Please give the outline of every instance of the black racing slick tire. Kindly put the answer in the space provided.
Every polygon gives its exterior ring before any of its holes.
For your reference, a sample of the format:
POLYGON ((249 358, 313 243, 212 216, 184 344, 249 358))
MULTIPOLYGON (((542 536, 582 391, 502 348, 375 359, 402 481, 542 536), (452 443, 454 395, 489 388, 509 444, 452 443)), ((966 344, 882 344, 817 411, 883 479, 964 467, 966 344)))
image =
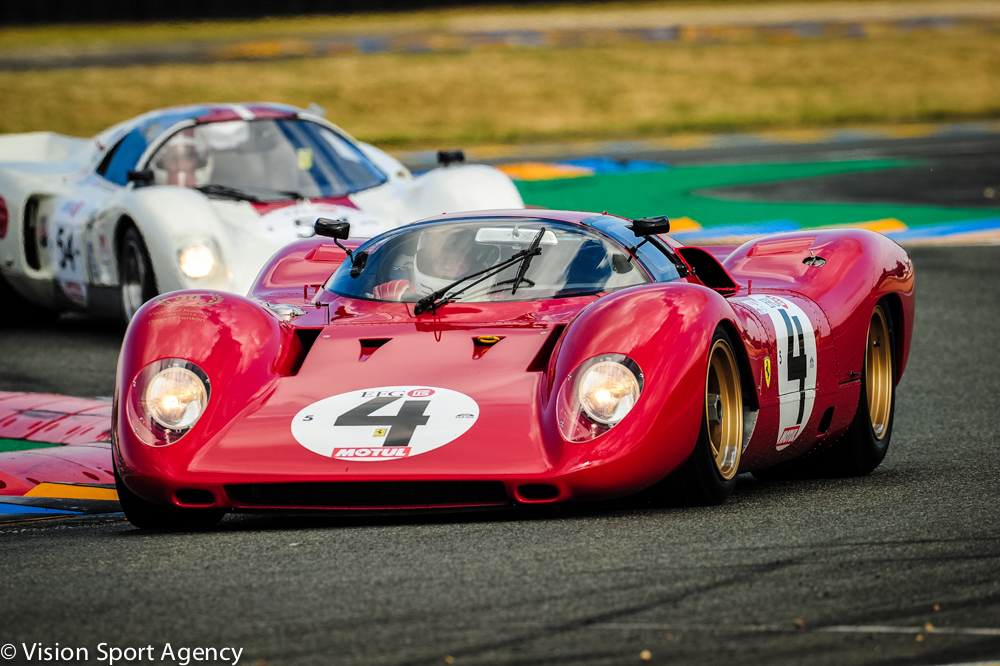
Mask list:
POLYGON ((116 486, 120 504, 129 522, 136 527, 142 529, 171 531, 208 529, 218 524, 225 514, 225 510, 210 508, 185 508, 151 503, 136 495, 125 485, 120 476, 116 464, 114 471, 116 486))
POLYGON ((118 259, 120 294, 121 309, 126 325, 143 304, 158 294, 154 272, 144 240, 138 230, 133 226, 129 226, 122 236, 120 243, 118 259))
POLYGON ((655 492, 661 502, 673 505, 706 506, 723 504, 735 488, 742 450, 743 428, 743 400, 736 343, 726 329, 719 325, 715 332, 710 347, 706 372, 705 396, 700 433, 693 452, 685 464, 656 487, 655 492))
POLYGON ((834 469, 842 476, 866 476, 875 470, 885 458, 891 438, 896 399, 896 365, 894 333, 889 309, 884 299, 874 309, 870 322, 866 344, 865 359, 860 381, 861 385, 859 401, 855 416, 846 433, 831 447, 829 455, 834 469))

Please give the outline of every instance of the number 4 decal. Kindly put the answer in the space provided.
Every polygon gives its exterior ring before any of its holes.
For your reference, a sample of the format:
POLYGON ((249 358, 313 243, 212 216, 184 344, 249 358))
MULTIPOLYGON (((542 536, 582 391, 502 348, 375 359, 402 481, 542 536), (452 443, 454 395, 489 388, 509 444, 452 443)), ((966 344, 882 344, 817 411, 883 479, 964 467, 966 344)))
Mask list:
POLYGON ((815 329, 811 320, 799 306, 787 299, 767 295, 749 297, 740 301, 757 312, 769 318, 774 328, 777 357, 776 377, 779 402, 779 424, 777 435, 776 448, 780 450, 793 443, 802 433, 811 416, 814 404, 817 373, 815 329))
POLYGON ((805 386, 808 373, 808 368, 803 330, 800 319, 797 315, 789 317, 785 309, 778 310, 784 322, 787 335, 787 355, 785 362, 787 369, 787 382, 799 382, 798 390, 800 397, 799 408, 796 420, 796 425, 801 425, 805 406, 805 386))
POLYGON ((388 447, 407 447, 417 426, 426 425, 429 417, 424 412, 430 400, 405 400, 396 416, 371 416, 374 412, 400 399, 399 397, 386 396, 373 398, 347 412, 336 419, 334 426, 358 426, 389 427, 388 435, 381 446, 388 447))
POLYGON ((328 397, 303 407, 291 421, 292 435, 301 445, 317 454, 340 461, 361 462, 389 462, 407 459, 433 451, 460 437, 476 424, 480 412, 478 404, 469 396, 454 390, 426 385, 388 386, 364 388, 328 397))

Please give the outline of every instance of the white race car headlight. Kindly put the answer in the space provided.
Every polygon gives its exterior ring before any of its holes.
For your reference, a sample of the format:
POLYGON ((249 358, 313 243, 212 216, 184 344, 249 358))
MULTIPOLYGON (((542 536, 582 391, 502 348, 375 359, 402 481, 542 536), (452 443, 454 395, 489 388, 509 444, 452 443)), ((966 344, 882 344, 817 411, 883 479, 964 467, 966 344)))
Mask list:
POLYGON ((210 400, 210 384, 207 376, 195 363, 182 359, 164 359, 150 364, 141 370, 132 384, 129 397, 129 418, 134 432, 146 443, 155 446, 170 444, 184 436, 198 421, 204 413, 210 400))
POLYGON ((605 433, 622 421, 637 403, 643 387, 643 375, 638 365, 628 357, 621 354, 606 354, 586 360, 567 376, 560 389, 557 410, 560 431, 567 440, 574 442, 588 441, 605 433))
POLYGON ((601 361, 584 370, 579 380, 576 396, 588 417, 599 423, 612 425, 622 421, 638 400, 640 389, 636 376, 626 365, 613 361, 601 361))
POLYGON ((178 261, 180 269, 187 277, 196 279, 205 277, 211 273, 215 265, 216 261, 215 256, 211 248, 203 244, 194 244, 185 248, 178 253, 178 261))

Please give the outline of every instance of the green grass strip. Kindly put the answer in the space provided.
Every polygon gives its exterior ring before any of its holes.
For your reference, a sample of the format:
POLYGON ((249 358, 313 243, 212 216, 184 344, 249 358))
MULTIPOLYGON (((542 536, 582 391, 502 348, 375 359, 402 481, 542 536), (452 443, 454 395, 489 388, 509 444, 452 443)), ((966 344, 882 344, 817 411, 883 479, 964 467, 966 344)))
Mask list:
POLYGON ((52 447, 62 446, 61 444, 47 443, 24 440, 0 439, 0 452, 11 452, 28 450, 52 447))
POLYGON ((556 209, 595 211, 607 210, 612 213, 632 218, 665 214, 672 218, 689 217, 707 228, 715 226, 744 225, 777 220, 791 220, 803 227, 856 223, 896 217, 911 228, 934 224, 987 217, 991 213, 983 209, 908 205, 730 201, 693 194, 694 189, 767 182, 844 173, 878 170, 911 165, 911 161, 891 160, 866 160, 828 163, 814 163, 673 167, 664 172, 604 175, 571 179, 516 182, 526 203, 556 209))

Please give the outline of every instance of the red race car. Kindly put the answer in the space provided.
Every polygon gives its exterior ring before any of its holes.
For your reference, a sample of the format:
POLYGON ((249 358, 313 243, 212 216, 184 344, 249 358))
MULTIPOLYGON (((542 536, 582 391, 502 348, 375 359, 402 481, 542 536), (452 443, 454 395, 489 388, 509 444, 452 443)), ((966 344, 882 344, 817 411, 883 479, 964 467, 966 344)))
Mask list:
POLYGON ((727 499, 742 471, 765 477, 815 471, 868 475, 886 455, 893 425, 895 390, 908 356, 914 312, 914 271, 905 250, 877 233, 860 229, 814 230, 763 237, 733 250, 721 262, 710 252, 673 241, 666 217, 630 220, 606 214, 529 210, 446 214, 363 241, 351 241, 346 221, 318 220, 316 236, 281 249, 262 270, 249 297, 207 290, 163 294, 142 307, 128 329, 118 364, 113 453, 119 496, 128 520, 142 528, 214 525, 227 510, 444 510, 606 499, 647 491, 652 499, 714 505, 727 499))

